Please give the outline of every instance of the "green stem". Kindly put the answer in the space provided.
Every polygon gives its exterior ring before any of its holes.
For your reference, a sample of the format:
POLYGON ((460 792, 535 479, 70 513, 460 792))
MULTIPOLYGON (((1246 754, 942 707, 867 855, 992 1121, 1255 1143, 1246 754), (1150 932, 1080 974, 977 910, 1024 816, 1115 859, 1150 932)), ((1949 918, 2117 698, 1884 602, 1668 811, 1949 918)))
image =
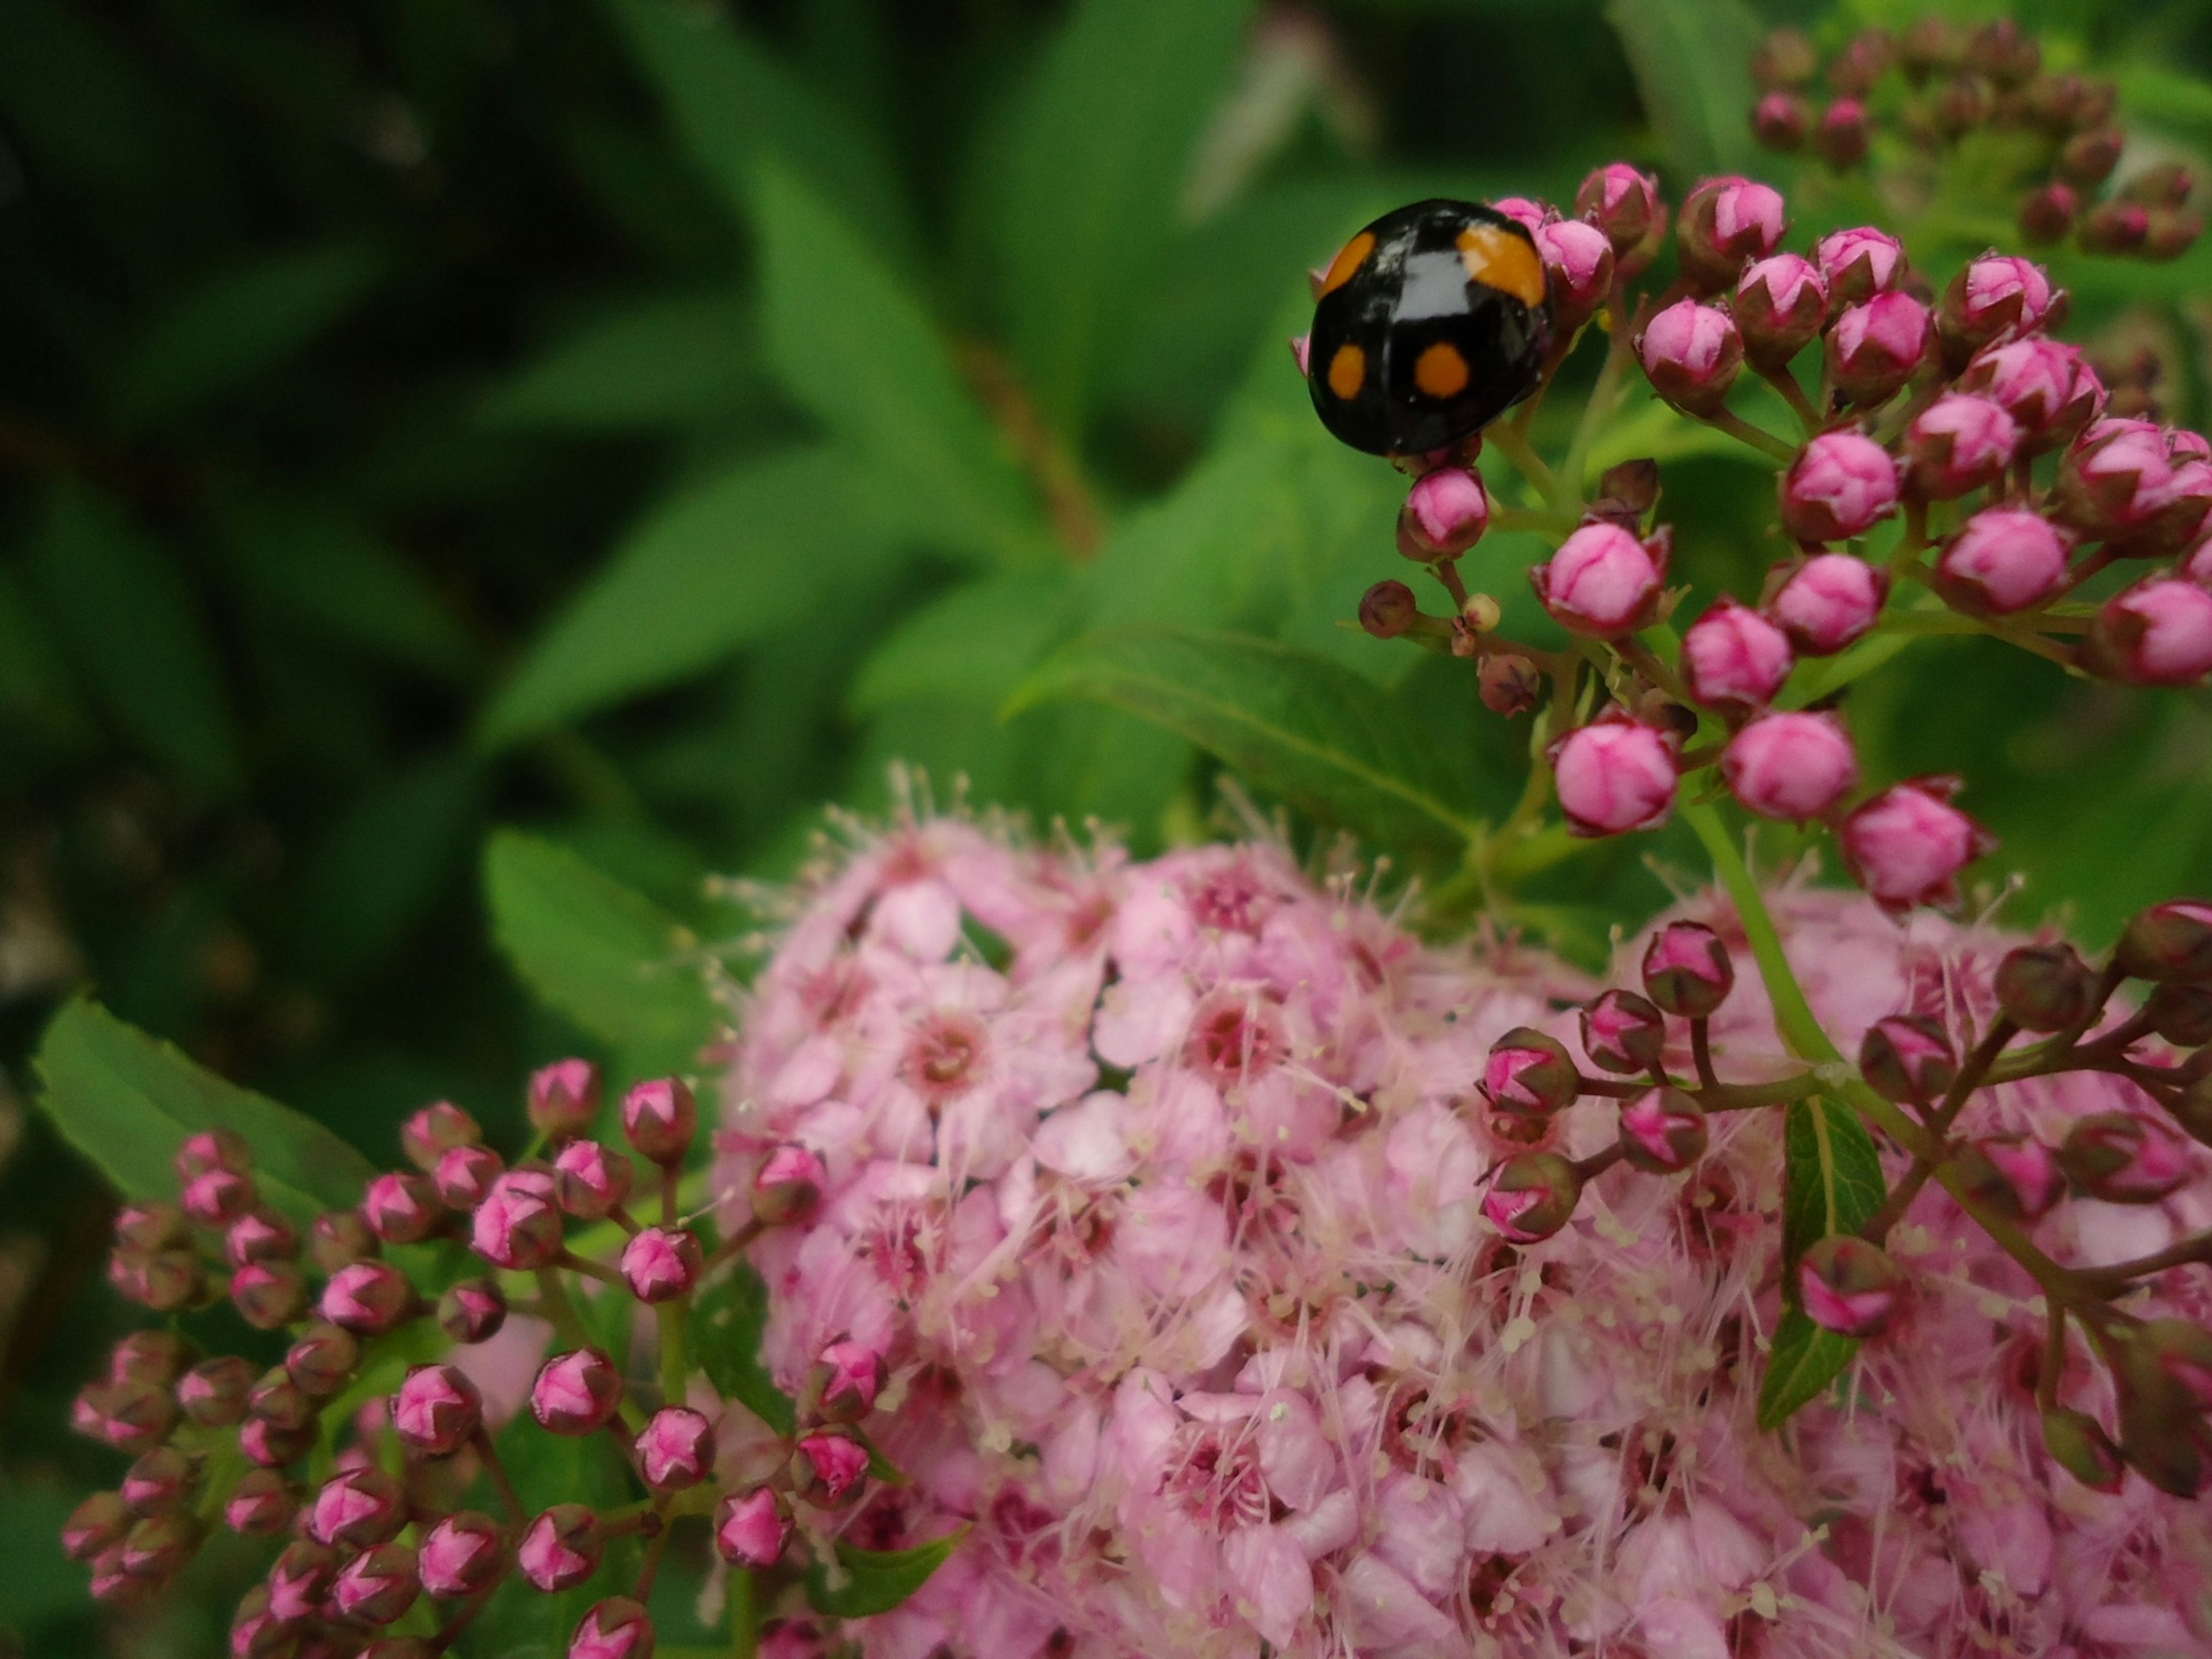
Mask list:
POLYGON ((1796 457, 1797 448, 1723 408, 1697 417, 1707 424, 1736 439, 1783 465, 1788 465, 1796 457))
POLYGON ((1610 326, 1607 354, 1571 438, 1561 476, 1578 496, 1583 492, 1589 453, 1619 396, 1632 352, 1633 329, 1619 289, 1608 298, 1607 315, 1610 326))
POLYGON ((1794 1056, 1819 1063, 1843 1059, 1814 1014, 1784 951, 1778 932, 1756 883, 1717 810, 1709 802, 1683 807, 1683 816, 1705 848, 1722 885, 1734 902, 1773 1007, 1778 1030, 1794 1056))
POLYGON ((1574 502, 1565 495, 1559 478, 1529 443, 1525 434, 1505 422, 1492 426, 1486 434, 1487 442, 1506 459, 1538 492, 1553 513, 1571 514, 1574 502))
POLYGON ((758 1647, 759 1623, 755 1578, 750 1569, 732 1568, 728 1574, 727 1589, 732 1625, 733 1659, 755 1659, 758 1647))

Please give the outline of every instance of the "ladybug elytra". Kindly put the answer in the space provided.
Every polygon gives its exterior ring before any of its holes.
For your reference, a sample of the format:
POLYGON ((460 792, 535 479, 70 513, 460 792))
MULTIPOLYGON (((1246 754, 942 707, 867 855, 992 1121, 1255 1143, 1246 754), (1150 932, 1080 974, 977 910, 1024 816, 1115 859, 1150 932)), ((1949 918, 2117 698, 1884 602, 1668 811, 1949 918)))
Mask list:
POLYGON ((1366 226, 1339 252, 1321 282, 1307 358, 1307 381, 1316 411, 1332 434, 1356 449, 1382 455, 1418 455, 1445 448, 1475 433, 1535 388, 1553 338, 1553 321, 1544 264, 1527 229, 1486 204, 1432 198, 1396 210, 1366 226))

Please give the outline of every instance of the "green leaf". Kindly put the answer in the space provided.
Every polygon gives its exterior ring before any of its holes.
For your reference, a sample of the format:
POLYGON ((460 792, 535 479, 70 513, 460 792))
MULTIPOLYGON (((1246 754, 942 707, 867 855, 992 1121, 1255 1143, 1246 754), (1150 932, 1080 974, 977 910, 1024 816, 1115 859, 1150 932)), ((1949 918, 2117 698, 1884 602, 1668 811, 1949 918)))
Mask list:
POLYGON ((561 846, 520 832, 505 830, 494 836, 485 854, 485 884, 495 937, 525 981, 545 1000, 643 1066, 689 1070, 720 1021, 718 1010, 696 968, 678 958, 689 939, 677 922, 647 899, 609 878, 561 846))
POLYGON ((832 626, 837 592, 878 580, 906 534, 906 504, 883 477, 831 451, 805 450, 740 463, 662 504, 627 537, 609 561, 550 623, 482 718, 479 739, 496 747, 706 670, 749 645, 795 626, 832 626))
POLYGON ((889 162, 870 135, 848 122, 843 112, 732 23, 719 8, 660 0, 605 0, 644 79, 658 94, 692 161, 738 215, 750 216, 755 167, 771 155, 800 173, 813 189, 871 228, 878 240, 902 245, 909 236, 904 200, 889 162))
POLYGON ((304 866, 295 916, 301 952, 315 969, 332 976, 350 976, 383 960, 422 923, 468 860, 483 798, 483 781, 473 757, 460 755, 434 758, 355 798, 331 824, 304 866))
POLYGON ((1622 41, 1656 137, 1668 161, 1684 178, 1747 171, 1755 158, 1748 119, 1754 100, 1749 64, 1760 40, 1759 24, 1741 0, 1607 0, 1605 15, 1622 41))
POLYGON ((994 709, 1006 699, 1071 621, 1073 595, 1070 572, 1062 567, 1004 574, 965 584, 910 614, 871 656, 849 693, 849 705, 858 712, 876 713, 899 702, 915 701, 976 702, 994 709))
POLYGON ((183 1141, 191 1133, 222 1127, 240 1134, 252 1148, 257 1187, 263 1198, 302 1225, 324 1211, 355 1204, 374 1170, 359 1152, 312 1120, 208 1072, 168 1044, 122 1021, 88 998, 66 1004, 47 1027, 34 1062, 41 1081, 40 1103, 64 1137, 87 1156, 128 1199, 174 1198, 178 1188, 172 1160, 183 1141))
POLYGON ((761 169, 755 190, 764 346, 788 392, 906 495, 915 520, 946 551, 998 562, 1034 562, 1045 546, 1033 501, 1005 442, 961 378, 947 343, 921 305, 884 263, 877 242, 840 217, 793 173, 773 165, 761 169))
POLYGON ((758 404, 762 394, 750 306, 731 294, 659 295, 621 308, 568 335, 489 394, 480 416, 492 425, 592 432, 690 427, 720 421, 758 404))
POLYGON ((732 1273, 702 1293, 691 1328, 693 1346, 700 1364, 720 1395, 738 1401, 780 1435, 788 1437, 796 1431, 796 1403, 777 1388, 759 1358, 760 1342, 769 1313, 768 1288, 750 1263, 739 1260, 732 1273))
MULTIPOLYGON (((1886 1188, 1878 1154, 1869 1132, 1848 1106, 1839 1101, 1820 1097, 1788 1104, 1785 1122, 1784 1261, 1790 1273, 1805 1249, 1825 1236, 1855 1231, 1880 1207, 1886 1188)), ((1778 1327, 1760 1393, 1758 1419, 1762 1427, 1773 1428, 1819 1394, 1847 1366, 1858 1348, 1857 1341, 1820 1329, 1792 1306, 1778 1327)))
POLYGON ((388 261, 378 249, 359 244, 310 248, 262 258, 224 272, 184 296, 157 319, 121 366, 116 385, 117 403, 126 418, 141 421, 171 417, 252 380, 314 339, 361 302, 386 272, 388 261))
POLYGON ((1013 350, 1045 415, 1066 434, 1079 433, 1110 356, 1175 231, 1179 196, 1200 131, 1234 68, 1251 9, 1249 0, 1083 0, 1045 56, 1010 137, 1001 242, 1013 350))
POLYGON ((808 1603, 818 1613, 841 1618, 862 1618, 891 1611, 914 1595, 965 1538, 969 1528, 964 1525, 947 1536, 904 1551, 888 1553, 864 1550, 839 1540, 835 1549, 846 1581, 833 1589, 828 1568, 818 1562, 809 1570, 806 1588, 808 1603))
POLYGON ((32 551, 36 574, 76 671, 107 716, 138 746, 195 787, 220 794, 237 787, 240 769, 231 708, 193 596, 166 550, 144 535, 114 500, 72 483, 58 486, 32 551))
POLYGON ((61 1528, 83 1492, 14 1480, 0 1490, 0 1558, 8 1563, 8 1571, 0 1573, 0 1630, 27 1636, 36 1626, 81 1609, 84 1595, 82 1571, 65 1558, 59 1543, 61 1528))
POLYGON ((1255 785, 1318 818, 1352 829, 1381 848, 1458 848, 1477 834, 1465 781, 1447 770, 1439 757, 1418 741, 1390 694, 1334 663, 1270 641, 1244 635, 1133 627, 1096 634, 1073 642, 1045 663, 1015 694, 1010 713, 1061 698, 1085 699, 1117 707, 1166 726, 1216 755, 1255 785))

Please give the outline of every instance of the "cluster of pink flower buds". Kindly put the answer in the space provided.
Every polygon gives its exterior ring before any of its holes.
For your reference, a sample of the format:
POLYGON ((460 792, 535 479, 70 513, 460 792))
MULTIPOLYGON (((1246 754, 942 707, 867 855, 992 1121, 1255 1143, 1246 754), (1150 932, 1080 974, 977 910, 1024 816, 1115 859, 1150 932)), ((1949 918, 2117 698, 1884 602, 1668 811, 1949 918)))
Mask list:
POLYGON ((1760 143, 1781 154, 1808 149, 1832 168, 1848 171, 1865 162, 1883 122, 1893 122, 1903 140, 1928 154, 1942 156, 1972 133, 1992 130, 2006 135, 2003 145, 1977 147, 1971 164, 1985 173, 1994 166, 2007 169, 2007 186, 2020 202, 2019 223, 2028 241, 2048 245, 2075 234, 2084 251, 2169 260, 2187 251, 2203 232, 2202 216, 2189 210, 2191 178, 2177 166, 2120 169, 2125 141, 2116 120, 2117 93, 2113 84, 2045 67, 2039 43, 2008 18, 1971 27, 1948 18, 1929 15, 1899 33, 1873 27, 1853 37, 1823 65, 1813 43, 1796 29, 1780 29, 1765 39, 1753 64, 1761 93, 1750 119, 1760 143), (1816 100, 1814 85, 1824 79, 1826 96, 1816 100), (2118 173, 2124 181, 2102 198, 2118 173))
MULTIPOLYGON (((508 1167, 465 1111, 441 1102, 409 1118, 400 1138, 412 1169, 373 1176, 356 1207, 318 1218, 305 1244, 285 1217, 258 1202, 247 1143, 226 1130, 193 1134, 176 1155, 179 1201, 132 1204, 120 1214, 111 1276, 120 1290, 158 1313, 177 1312, 226 1293, 253 1325, 290 1335, 283 1362, 265 1372, 236 1356, 199 1359, 184 1339, 161 1329, 133 1334, 73 1409, 78 1430, 137 1458, 117 1490, 86 1499, 64 1528, 65 1547, 91 1566, 95 1595, 119 1602, 153 1595, 177 1574, 216 1519, 242 1535, 291 1539, 236 1611, 230 1650, 245 1656, 310 1651, 408 1659, 440 1650, 510 1577, 550 1595, 593 1580, 616 1537, 648 1540, 635 1595, 599 1600, 576 1626, 570 1659, 649 1659, 655 1635, 642 1602, 663 1531, 683 1516, 711 1519, 715 1544, 732 1564, 766 1570, 781 1559, 798 1517, 849 1509, 868 1488, 872 1457, 858 1433, 885 1380, 880 1352, 850 1339, 830 1344, 787 1441, 751 1423, 742 1480, 726 1489, 718 1473, 718 1411, 668 1397, 648 1413, 635 1397, 641 1386, 588 1342, 562 1346, 538 1366, 521 1420, 556 1437, 609 1436, 640 1484, 641 1501, 605 1514, 574 1503, 527 1513, 504 1472, 485 1390, 501 1371, 486 1348, 509 1311, 501 1275, 536 1275, 538 1311, 556 1315, 580 1297, 615 1293, 681 1320, 710 1267, 706 1246, 677 1213, 678 1178, 698 1135, 697 1103, 678 1079, 641 1082, 620 1103, 625 1152, 591 1139, 603 1091, 597 1066, 573 1059, 543 1068, 530 1082, 528 1115, 552 1155, 508 1167), (348 1423, 325 1420, 384 1340, 434 1305, 416 1276, 437 1270, 420 1245, 459 1240, 496 1272, 437 1287, 436 1322, 457 1346, 450 1359, 419 1364, 348 1423), (635 1156, 660 1171, 660 1220, 646 1225, 630 1216, 635 1156), (611 1263, 575 1254, 569 1224, 604 1221, 626 1241, 611 1263), (340 1449, 327 1479, 303 1483, 302 1465, 334 1439, 340 1449), (441 1610, 427 1626, 415 1608, 426 1597, 441 1610)), ((753 1187, 753 1219, 714 1259, 732 1255, 765 1230, 810 1217, 825 1176, 813 1153, 786 1146, 763 1158, 753 1187)))

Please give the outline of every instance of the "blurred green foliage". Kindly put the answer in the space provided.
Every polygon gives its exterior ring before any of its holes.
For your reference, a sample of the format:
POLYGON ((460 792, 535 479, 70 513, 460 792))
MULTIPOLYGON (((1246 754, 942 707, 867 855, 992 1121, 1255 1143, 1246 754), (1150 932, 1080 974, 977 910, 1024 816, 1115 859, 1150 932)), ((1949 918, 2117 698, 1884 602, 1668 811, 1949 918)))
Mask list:
MULTIPOLYGON (((1589 165, 1622 155, 1663 167, 1671 193, 1713 167, 1761 167, 1741 122, 1757 28, 1794 21, 1834 40, 1925 8, 1877 0, 1829 9, 1729 0, 775 0, 720 8, 685 0, 9 1, 0 23, 0 1625, 42 1655, 98 1648, 100 1626, 51 1550, 56 1517, 116 1462, 61 1436, 67 1397, 124 1313, 97 1280, 106 1200, 83 1164, 21 1112, 28 1050, 76 989, 384 1162, 405 1112, 449 1095, 514 1139, 523 1067, 572 1048, 643 1070, 688 1049, 707 1015, 691 988, 624 982, 606 942, 687 929, 710 948, 747 924, 702 878, 789 872, 833 800, 880 811, 892 759, 923 768, 933 791, 1121 829, 1140 850, 1205 830, 1225 757, 1261 800, 1352 828, 1409 871, 1518 791, 1526 733, 1481 714, 1463 672, 1346 629, 1360 591, 1387 574, 1399 480, 1323 435, 1282 349, 1306 305, 1304 274, 1366 217, 1421 194, 1568 196, 1589 165), (535 993, 500 962, 483 902, 535 993)), ((2212 878, 2212 720, 2197 697, 2118 697, 1979 641, 1924 647, 1852 705, 1871 774, 1960 769, 2026 878, 2031 914, 2070 903, 2093 935, 2139 901, 2212 878)), ((2013 9, 2057 57, 2118 77, 2134 143, 2190 158, 2212 142, 2205 0, 2032 0, 2013 9)), ((1753 588, 1770 558, 1768 472, 1653 405, 1608 436, 1596 459, 1662 455, 1683 575, 1702 591, 1753 588)), ((2140 341, 2160 360, 2169 413, 2202 415, 2212 255, 2165 267, 2061 261, 2080 335, 2140 341)), ((1570 948, 1594 949, 1702 866, 1679 840, 1600 849, 1528 895, 1570 948)), ((243 1557, 218 1549, 133 1653, 207 1652, 243 1557)), ((1545 632, 1520 574, 1542 544, 1499 533, 1467 561, 1520 629, 1545 632)), ((1797 240, 1855 211, 1835 193, 1803 198, 1797 240)), ((1915 247, 1932 270, 1978 248, 1915 247)))

